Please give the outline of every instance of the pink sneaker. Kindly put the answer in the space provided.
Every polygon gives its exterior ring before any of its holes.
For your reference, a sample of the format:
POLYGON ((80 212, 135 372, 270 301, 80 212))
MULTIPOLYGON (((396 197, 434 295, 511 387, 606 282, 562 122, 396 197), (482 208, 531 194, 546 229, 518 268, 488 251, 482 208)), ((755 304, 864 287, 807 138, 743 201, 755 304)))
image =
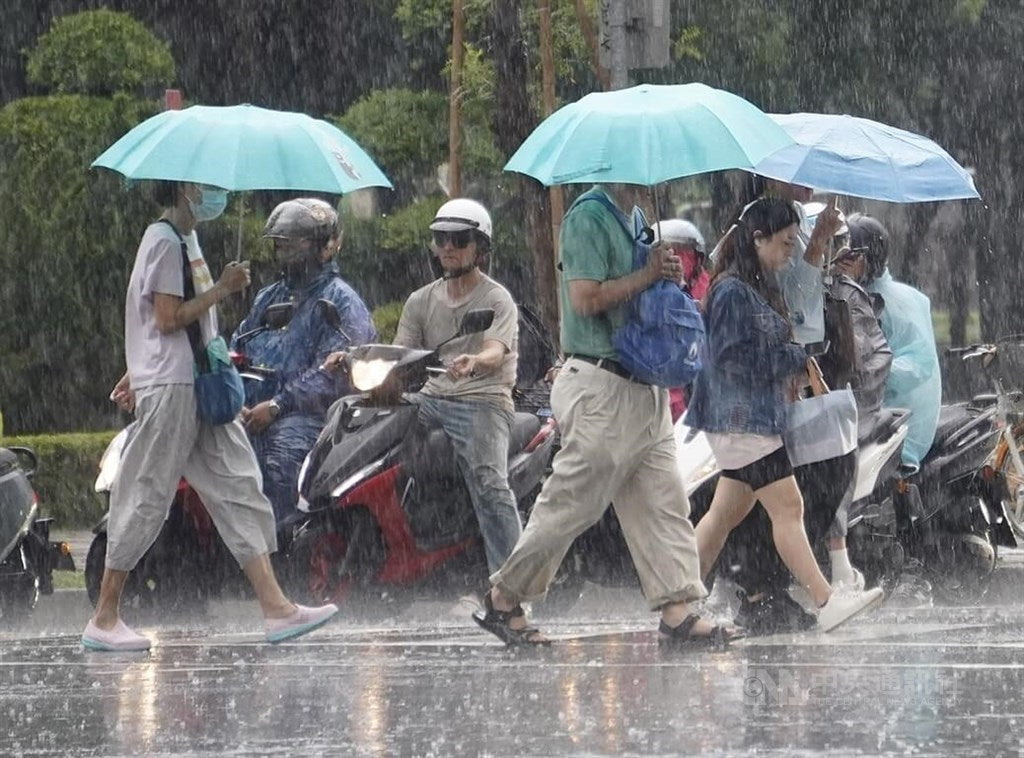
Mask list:
POLYGON ((88 650, 108 652, 127 651, 148 651, 152 644, 148 638, 137 633, 130 628, 119 618, 113 629, 107 630, 99 629, 90 618, 81 639, 82 645, 88 650))
POLYGON ((339 612, 338 606, 331 604, 313 608, 296 604, 297 611, 288 617, 277 619, 265 618, 266 639, 269 643, 274 644, 301 636, 322 626, 339 612))

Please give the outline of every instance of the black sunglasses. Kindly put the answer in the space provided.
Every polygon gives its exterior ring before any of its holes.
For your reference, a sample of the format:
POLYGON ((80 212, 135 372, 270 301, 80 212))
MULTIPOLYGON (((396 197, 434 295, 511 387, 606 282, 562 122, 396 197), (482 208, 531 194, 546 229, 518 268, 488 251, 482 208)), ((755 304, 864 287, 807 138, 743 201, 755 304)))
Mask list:
POLYGON ((467 247, 474 239, 473 234, 474 230, 465 230, 450 231, 432 230, 433 243, 438 247, 444 247, 446 243, 450 240, 453 247, 461 249, 467 247))

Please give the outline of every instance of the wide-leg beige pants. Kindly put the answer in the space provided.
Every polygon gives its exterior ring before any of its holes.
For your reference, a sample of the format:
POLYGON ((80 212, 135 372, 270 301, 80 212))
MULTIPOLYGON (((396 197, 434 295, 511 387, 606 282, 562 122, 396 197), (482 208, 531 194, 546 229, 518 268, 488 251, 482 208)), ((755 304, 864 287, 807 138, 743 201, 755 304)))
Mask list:
POLYGON ((203 502, 225 544, 241 567, 257 557, 276 550, 276 529, 271 505, 262 492, 262 478, 251 445, 239 419, 217 427, 199 422, 193 385, 175 384, 146 388, 136 393, 136 419, 130 431, 110 497, 106 568, 130 572, 157 538, 171 506, 179 480, 184 476, 203 502))
POLYGON ((708 594, 700 578, 695 534, 689 517, 689 504, 675 462, 676 450, 667 390, 630 381, 587 362, 570 358, 557 376, 551 395, 552 410, 561 430, 562 447, 554 459, 553 471, 545 483, 522 535, 505 565, 490 578, 503 593, 523 601, 543 596, 574 539, 601 518, 609 503, 613 503, 646 598, 653 610, 671 602, 690 602, 708 594))

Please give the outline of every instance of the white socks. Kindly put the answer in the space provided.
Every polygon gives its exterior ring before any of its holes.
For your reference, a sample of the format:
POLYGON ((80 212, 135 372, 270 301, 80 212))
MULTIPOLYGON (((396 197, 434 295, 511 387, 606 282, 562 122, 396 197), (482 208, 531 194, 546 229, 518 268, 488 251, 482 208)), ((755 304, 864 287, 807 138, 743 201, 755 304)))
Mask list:
POLYGON ((847 549, 845 547, 837 550, 829 550, 829 557, 830 561, 832 578, 831 583, 834 586, 840 583, 853 583, 855 578, 854 570, 850 562, 847 549))

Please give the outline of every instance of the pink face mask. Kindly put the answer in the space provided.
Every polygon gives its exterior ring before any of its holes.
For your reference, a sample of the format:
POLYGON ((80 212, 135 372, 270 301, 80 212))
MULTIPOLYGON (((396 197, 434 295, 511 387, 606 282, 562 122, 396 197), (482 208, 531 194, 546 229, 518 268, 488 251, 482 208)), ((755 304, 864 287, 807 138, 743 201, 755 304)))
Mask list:
POLYGON ((684 281, 691 296, 698 301, 702 300, 707 291, 710 281, 709 273, 701 265, 702 257, 694 250, 690 248, 677 248, 673 250, 682 262, 684 281))

